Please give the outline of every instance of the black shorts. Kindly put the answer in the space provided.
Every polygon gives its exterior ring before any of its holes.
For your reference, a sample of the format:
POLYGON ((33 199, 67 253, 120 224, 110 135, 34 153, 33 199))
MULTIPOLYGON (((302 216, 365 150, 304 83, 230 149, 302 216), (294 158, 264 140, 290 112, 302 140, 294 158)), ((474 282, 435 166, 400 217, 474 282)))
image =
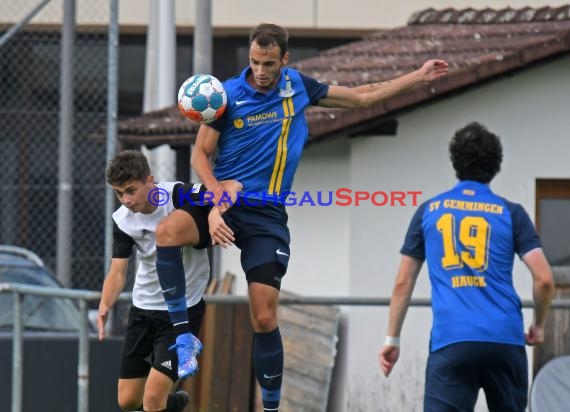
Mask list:
POLYGON ((236 246, 241 249, 241 264, 246 275, 253 269, 265 264, 276 262, 283 266, 283 274, 286 272, 290 256, 290 234, 287 226, 288 218, 285 207, 280 205, 247 206, 238 204, 230 208, 223 216, 226 223, 234 232, 236 246))
POLYGON ((526 353, 524 346, 484 342, 462 342, 446 346, 429 354, 426 370, 426 375, 424 405, 424 412, 440 412, 473 411, 480 388, 484 391, 489 412, 524 412, 527 404, 528 380, 528 370, 526 353))
POLYGON ((193 245, 194 248, 201 249, 208 247, 211 243, 208 226, 208 216, 211 209, 204 200, 207 190, 204 185, 197 183, 188 183, 184 184, 178 183, 174 188, 172 194, 172 200, 175 208, 186 211, 195 220, 199 235, 199 240, 197 245, 193 245))
POLYGON ((211 206, 199 206, 190 204, 186 202, 177 208, 187 212, 194 220, 196 224, 198 230, 199 236, 199 240, 198 244, 192 247, 198 249, 202 249, 210 246, 211 242, 211 238, 209 233, 208 218, 209 213, 211 209, 211 206))
MULTIPOLYGON (((145 310, 132 306, 129 313, 127 329, 123 349, 120 373, 120 379, 144 378, 148 376, 151 366, 169 377, 174 381, 178 380, 177 367, 177 354, 175 350, 171 351, 169 347, 175 344, 175 334, 167 311, 161 311, 145 310)), ((198 336, 205 309, 205 303, 202 299, 198 304, 188 308, 189 326, 191 333, 198 336)))
MULTIPOLYGON (((224 220, 234 233, 236 246, 241 250, 241 264, 247 278, 248 283, 252 281, 265 284, 279 289, 282 277, 286 273, 290 256, 290 234, 287 226, 288 218, 284 205, 269 204, 256 206, 248 206, 239 201, 223 215, 224 220)), ((199 232, 200 239, 197 248, 203 248, 211 244, 211 238, 209 234, 208 217, 211 207, 207 206, 198 206, 189 203, 185 203, 177 208, 184 210, 194 218, 199 232)))

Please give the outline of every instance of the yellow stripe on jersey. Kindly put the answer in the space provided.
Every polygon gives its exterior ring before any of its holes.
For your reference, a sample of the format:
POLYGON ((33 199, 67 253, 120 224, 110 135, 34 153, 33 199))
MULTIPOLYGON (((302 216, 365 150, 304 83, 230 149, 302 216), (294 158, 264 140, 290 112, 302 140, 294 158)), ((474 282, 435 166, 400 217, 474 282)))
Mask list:
POLYGON ((284 100, 286 101, 289 113, 289 116, 292 117, 295 115, 294 107, 292 98, 288 98, 284 100))
POLYGON ((284 135, 283 144, 282 157, 281 166, 275 187, 275 191, 278 195, 280 193, 285 167, 287 156, 287 144, 289 133, 290 126, 293 118, 287 118, 284 123, 286 130, 284 135))
POLYGON ((279 194, 280 192, 287 156, 287 143, 292 116, 294 115, 294 110, 292 98, 287 98, 282 101, 284 117, 280 136, 278 140, 276 156, 273 170, 268 192, 271 194, 279 194))

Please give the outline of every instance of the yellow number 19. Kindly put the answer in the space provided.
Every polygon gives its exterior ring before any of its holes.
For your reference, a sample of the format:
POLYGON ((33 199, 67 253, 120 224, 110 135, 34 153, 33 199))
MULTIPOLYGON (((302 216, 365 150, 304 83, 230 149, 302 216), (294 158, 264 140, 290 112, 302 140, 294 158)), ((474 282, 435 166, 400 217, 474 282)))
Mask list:
POLYGON ((452 214, 446 213, 437 221, 437 228, 442 234, 444 255, 442 258, 442 266, 447 269, 460 268, 465 264, 477 271, 483 271, 487 268, 488 262, 488 250, 491 227, 485 218, 473 216, 467 216, 461 219, 459 223, 459 240, 467 250, 458 254, 456 244, 455 218, 452 214))

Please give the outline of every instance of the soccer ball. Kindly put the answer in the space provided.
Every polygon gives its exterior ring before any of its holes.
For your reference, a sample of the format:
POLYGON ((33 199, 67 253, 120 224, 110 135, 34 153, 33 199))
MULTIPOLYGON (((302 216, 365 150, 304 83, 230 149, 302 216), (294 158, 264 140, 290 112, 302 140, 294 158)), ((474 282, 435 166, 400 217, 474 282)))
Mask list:
POLYGON ((194 121, 207 124, 217 119, 224 113, 227 103, 227 95, 222 84, 218 79, 211 75, 205 74, 196 74, 185 81, 181 86, 178 93, 178 106, 181 113, 187 118, 194 121))

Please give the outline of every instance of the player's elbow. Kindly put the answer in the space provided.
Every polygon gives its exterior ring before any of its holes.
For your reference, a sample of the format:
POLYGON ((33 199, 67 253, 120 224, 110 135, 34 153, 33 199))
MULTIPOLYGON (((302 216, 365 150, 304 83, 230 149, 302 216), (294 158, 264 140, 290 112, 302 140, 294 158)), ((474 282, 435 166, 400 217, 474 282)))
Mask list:
POLYGON ((552 273, 550 267, 545 267, 533 277, 533 286, 535 298, 539 298, 545 301, 551 301, 554 295, 555 291, 555 284, 552 273))
POLYGON ((542 270, 540 274, 537 275, 534 279, 534 285, 536 289, 538 289, 543 296, 551 298, 553 296, 555 289, 555 284, 550 266, 542 270))
POLYGON ((192 150, 190 162, 192 167, 199 167, 205 163, 203 162, 209 163, 210 156, 211 156, 215 149, 209 146, 212 146, 203 142, 198 142, 198 140, 192 150))
POLYGON ((398 296, 409 297, 412 293, 415 285, 414 281, 410 277, 406 277, 398 276, 395 282, 393 293, 393 295, 398 296))
POLYGON ((359 93, 353 103, 354 104, 353 108, 367 108, 373 105, 374 101, 370 98, 369 94, 361 93, 359 93))
POLYGON ((551 268, 541 248, 536 248, 526 254, 523 258, 523 260, 530 270, 532 275, 534 292, 546 297, 551 297, 554 293, 554 280, 551 268))
POLYGON ((195 148, 192 152, 191 157, 190 163, 192 168, 195 169, 200 166, 200 156, 203 156, 203 153, 198 154, 198 152, 195 148))
POLYGON ((337 107, 349 109, 354 109, 370 107, 373 103, 370 93, 355 90, 351 89, 349 93, 343 96, 342 99, 338 99, 332 107, 337 107))

